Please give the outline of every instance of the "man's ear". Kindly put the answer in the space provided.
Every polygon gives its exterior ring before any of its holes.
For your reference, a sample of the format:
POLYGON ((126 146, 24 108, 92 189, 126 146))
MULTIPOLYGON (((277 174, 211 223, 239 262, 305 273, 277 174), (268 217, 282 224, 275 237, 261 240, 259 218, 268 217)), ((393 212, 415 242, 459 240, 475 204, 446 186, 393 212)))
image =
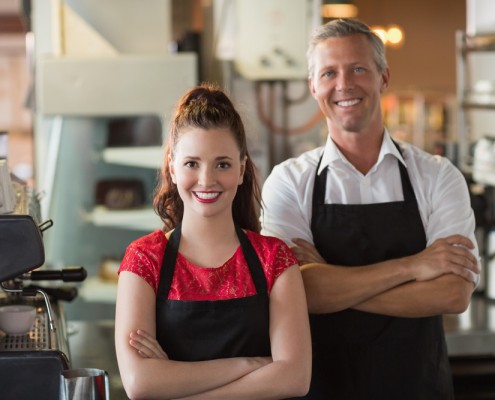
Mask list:
POLYGON ((315 97, 315 89, 313 84, 313 80, 310 76, 308 79, 308 86, 310 90, 311 94, 313 97, 314 99, 315 97))
POLYGON ((387 89, 389 85, 390 75, 390 71, 388 67, 382 72, 382 83, 380 92, 382 93, 387 89))

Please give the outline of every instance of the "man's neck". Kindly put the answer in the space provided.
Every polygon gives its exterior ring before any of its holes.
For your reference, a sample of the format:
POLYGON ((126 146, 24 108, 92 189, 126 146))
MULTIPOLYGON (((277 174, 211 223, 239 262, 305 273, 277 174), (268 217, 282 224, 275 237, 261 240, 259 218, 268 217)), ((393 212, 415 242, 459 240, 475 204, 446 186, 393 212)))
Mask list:
POLYGON ((350 163, 365 176, 376 163, 378 159, 383 141, 384 131, 383 125, 380 130, 369 131, 365 132, 341 132, 329 131, 329 134, 335 144, 350 163))

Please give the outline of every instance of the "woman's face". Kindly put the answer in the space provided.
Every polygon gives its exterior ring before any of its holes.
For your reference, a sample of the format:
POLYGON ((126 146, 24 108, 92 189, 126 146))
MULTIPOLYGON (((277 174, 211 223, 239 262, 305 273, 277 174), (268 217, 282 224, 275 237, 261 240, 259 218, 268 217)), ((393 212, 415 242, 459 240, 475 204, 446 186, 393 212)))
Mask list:
POLYGON ((170 160, 170 171, 172 180, 177 186, 179 194, 184 204, 184 218, 195 215, 201 217, 232 216, 232 203, 237 191, 237 187, 242 183, 246 159, 241 160, 238 146, 231 131, 225 128, 205 129, 192 127, 184 130, 176 144, 174 158, 170 160))

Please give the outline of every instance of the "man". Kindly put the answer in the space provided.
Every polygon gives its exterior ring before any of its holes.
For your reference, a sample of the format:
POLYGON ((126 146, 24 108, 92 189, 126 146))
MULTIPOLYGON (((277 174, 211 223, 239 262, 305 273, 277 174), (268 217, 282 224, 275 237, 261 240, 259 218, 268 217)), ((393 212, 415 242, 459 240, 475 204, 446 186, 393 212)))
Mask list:
POLYGON ((466 183, 462 175, 447 159, 430 155, 408 144, 393 141, 383 124, 380 97, 388 85, 390 75, 382 42, 366 25, 356 20, 333 20, 315 31, 308 51, 309 87, 326 119, 328 134, 327 144, 276 166, 264 184, 263 192, 264 210, 262 218, 263 233, 293 241, 304 279, 311 321, 313 345, 313 377, 308 399, 389 399, 441 400, 454 398, 442 322, 442 313, 462 313, 467 307, 479 274, 478 252, 474 237, 475 223, 466 183))

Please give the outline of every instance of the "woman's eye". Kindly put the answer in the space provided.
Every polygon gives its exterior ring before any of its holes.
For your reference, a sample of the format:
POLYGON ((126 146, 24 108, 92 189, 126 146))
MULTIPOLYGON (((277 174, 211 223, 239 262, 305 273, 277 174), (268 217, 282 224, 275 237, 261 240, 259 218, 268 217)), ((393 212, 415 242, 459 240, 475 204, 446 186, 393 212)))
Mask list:
POLYGON ((222 169, 226 169, 230 167, 231 166, 230 163, 226 162, 220 162, 218 165, 219 168, 222 169))
POLYGON ((184 165, 189 168, 193 168, 198 164, 194 161, 187 161, 184 165))
POLYGON ((334 73, 333 71, 328 71, 324 73, 323 72, 323 77, 331 77, 335 74, 334 73))

